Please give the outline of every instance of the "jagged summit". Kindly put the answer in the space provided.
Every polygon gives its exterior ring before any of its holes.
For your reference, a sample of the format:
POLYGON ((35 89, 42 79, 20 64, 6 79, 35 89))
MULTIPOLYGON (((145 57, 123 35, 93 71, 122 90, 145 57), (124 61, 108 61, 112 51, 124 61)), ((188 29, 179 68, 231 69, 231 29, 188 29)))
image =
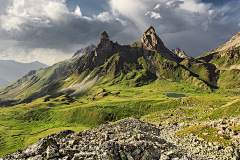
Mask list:
POLYGON ((154 27, 150 26, 144 33, 140 42, 145 50, 155 50, 160 53, 163 57, 172 61, 179 62, 180 60, 178 59, 180 59, 177 55, 173 54, 170 50, 165 47, 163 42, 162 41, 156 33, 154 27))
POLYGON ((183 50, 182 50, 177 47, 176 49, 172 49, 171 52, 172 52, 176 55, 181 58, 187 58, 188 57, 183 50))
POLYGON ((154 32, 155 34, 155 30, 153 26, 151 26, 144 32, 146 33, 150 31, 150 32, 154 32))
POLYGON ((101 38, 100 43, 104 41, 109 41, 109 37, 107 33, 106 32, 105 30, 101 35, 101 38))
POLYGON ((141 42, 143 43, 143 47, 146 49, 153 50, 161 51, 165 50, 165 47, 163 43, 156 33, 155 34, 155 30, 151 25, 144 33, 142 37, 141 42))

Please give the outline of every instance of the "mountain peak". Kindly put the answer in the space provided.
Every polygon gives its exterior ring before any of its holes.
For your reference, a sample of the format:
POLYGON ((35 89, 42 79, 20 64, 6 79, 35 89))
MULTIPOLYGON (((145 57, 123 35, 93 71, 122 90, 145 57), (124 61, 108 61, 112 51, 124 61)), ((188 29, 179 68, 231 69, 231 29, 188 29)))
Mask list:
POLYGON ((165 47, 162 41, 158 36, 155 31, 154 27, 150 26, 144 33, 141 40, 140 41, 143 47, 143 49, 148 50, 155 50, 160 53, 161 53, 161 55, 167 59, 177 62, 179 61, 179 57, 171 52, 170 50, 165 47))
POLYGON ((104 41, 109 41, 109 37, 107 33, 106 32, 105 30, 101 35, 101 42, 104 41))
POLYGON ((188 57, 185 53, 184 51, 177 47, 176 49, 173 49, 170 51, 179 57, 182 58, 187 58, 188 57))
POLYGON ((144 32, 147 33, 155 33, 155 30, 153 26, 151 26, 144 32))
POLYGON ((156 33, 155 34, 155 30, 151 25, 144 33, 141 40, 142 43, 144 48, 146 49, 153 50, 161 51, 165 50, 165 47, 163 43, 156 33))

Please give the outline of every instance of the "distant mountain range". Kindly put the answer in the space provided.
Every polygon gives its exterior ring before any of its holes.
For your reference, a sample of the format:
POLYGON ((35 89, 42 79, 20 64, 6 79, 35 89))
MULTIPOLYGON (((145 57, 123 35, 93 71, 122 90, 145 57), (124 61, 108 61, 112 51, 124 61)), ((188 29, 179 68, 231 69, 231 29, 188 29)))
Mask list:
POLYGON ((0 61, 2 65, 3 66, 1 67, 2 71, 0 75, 6 75, 5 77, 9 76, 10 77, 13 73, 13 76, 15 76, 15 79, 13 78, 8 81, 5 79, 0 77, 0 83, 2 84, 1 87, 3 87, 0 92, 0 99, 6 99, 8 100, 14 98, 20 98, 24 99, 30 95, 33 94, 39 93, 44 87, 48 85, 60 75, 70 63, 74 61, 84 55, 87 54, 97 47, 93 45, 91 45, 87 47, 80 50, 75 53, 73 57, 67 60, 59 62, 49 67, 46 65, 36 62, 26 64, 13 61, 0 61), (19 74, 14 74, 21 71, 22 75, 20 77, 19 74), (23 73, 24 70, 22 66, 27 66, 25 70, 25 73, 23 73), (15 68, 12 66, 17 66, 17 69, 13 69, 15 68), (40 64, 38 65, 33 66, 35 65, 34 64, 40 64), (16 78, 17 76, 19 79, 16 78))
MULTIPOLYGON (((197 58, 193 58, 186 55, 181 49, 177 48, 173 50, 168 49, 157 35, 154 28, 150 26, 144 33, 141 40, 135 42, 131 45, 126 45, 122 46, 111 41, 107 33, 103 32, 98 46, 91 45, 76 52, 71 59, 60 62, 48 68, 37 71, 31 72, 23 77, 0 89, 0 98, 4 99, 9 98, 21 101, 29 101, 47 95, 57 96, 62 94, 66 94, 70 96, 74 96, 79 94, 83 91, 90 88, 94 85, 106 84, 111 85, 119 84, 129 86, 142 86, 153 82, 158 79, 163 80, 173 81, 181 83, 186 83, 201 90, 211 91, 218 88, 229 88, 240 87, 240 60, 239 33, 234 36, 231 40, 222 46, 197 58)), ((4 82, 5 77, 0 80, 4 82)))
POLYGON ((40 68, 44 68, 48 67, 48 66, 42 63, 36 61, 36 62, 27 63, 23 63, 17 62, 13 60, 0 60, 0 87, 2 87, 15 80, 23 76, 31 70, 36 70, 40 68))

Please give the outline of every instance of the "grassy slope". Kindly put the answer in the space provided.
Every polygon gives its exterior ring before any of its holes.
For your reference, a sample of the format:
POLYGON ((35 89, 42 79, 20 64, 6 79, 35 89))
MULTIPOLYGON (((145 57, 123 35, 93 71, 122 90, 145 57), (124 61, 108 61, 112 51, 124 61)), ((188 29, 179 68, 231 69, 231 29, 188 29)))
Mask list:
MULTIPOLYGON (((134 46, 139 44, 132 44, 133 52, 129 53, 130 46, 125 46, 120 52, 116 52, 109 58, 105 64, 98 66, 93 70, 87 69, 79 74, 75 73, 76 67, 72 73, 69 80, 65 82, 63 80, 69 77, 61 77, 53 82, 52 88, 55 84, 59 85, 59 89, 53 89, 53 94, 55 94, 61 89, 67 87, 75 82, 81 82, 87 75, 92 74, 91 79, 98 74, 102 77, 97 84, 91 88, 72 98, 65 96, 61 96, 54 98, 49 98, 52 96, 47 96, 37 99, 30 103, 25 103, 9 107, 1 107, 0 112, 0 155, 13 152, 37 141, 38 139, 63 129, 71 129, 78 131, 98 125, 106 121, 116 121, 129 116, 135 115, 141 119, 154 123, 166 123, 166 121, 176 121, 180 122, 184 121, 201 120, 206 119, 211 114, 213 119, 226 115, 231 116, 238 116, 238 108, 234 101, 235 95, 238 91, 220 89, 210 92, 209 87, 202 80, 208 81, 209 76, 203 77, 208 70, 201 71, 203 66, 193 66, 190 71, 177 63, 164 59, 160 54, 152 52, 147 56, 157 67, 163 79, 156 79, 155 72, 151 66, 146 61, 141 50, 134 50, 134 46), (228 107, 233 100, 231 105, 235 105, 236 115, 231 112, 224 114, 224 110, 221 110, 221 106, 228 107), (164 95, 164 93, 178 93, 185 94, 190 97, 178 98, 170 98, 164 95), (199 78, 191 75, 199 73, 199 78)), ((36 83, 31 93, 40 89, 40 84, 36 83)), ((83 61, 87 56, 81 58, 83 61)))
POLYGON ((30 97, 34 95, 34 96, 38 96, 37 95, 36 93, 42 89, 48 84, 49 84, 60 75, 65 68, 69 63, 70 62, 64 61, 57 63, 52 66, 41 70, 35 74, 30 76, 26 76, 15 81, 4 87, 0 89, 0 93, 7 93, 2 95, 1 94, 1 98, 6 99, 13 99, 21 101, 30 97))
POLYGON ((80 131, 86 128, 90 128, 98 125, 106 121, 116 121, 129 116, 135 115, 140 118, 155 123, 163 122, 166 120, 170 120, 180 115, 175 115, 169 119, 166 115, 182 110, 187 117, 186 121, 191 119, 195 113, 204 114, 206 110, 212 110, 209 108, 216 108, 234 100, 233 92, 215 93, 217 92, 209 93, 198 88, 190 86, 186 83, 172 82, 158 79, 153 83, 139 87, 126 87, 126 85, 121 84, 109 85, 109 83, 104 83, 96 85, 82 96, 70 98, 66 96, 62 96, 55 98, 42 97, 30 103, 16 105, 12 107, 4 107, 0 109, 0 155, 14 152, 18 149, 25 147, 35 142, 49 134, 57 132, 64 129, 71 129, 75 131, 80 131), (183 93, 191 97, 177 98, 169 98, 163 94, 166 93, 183 93))

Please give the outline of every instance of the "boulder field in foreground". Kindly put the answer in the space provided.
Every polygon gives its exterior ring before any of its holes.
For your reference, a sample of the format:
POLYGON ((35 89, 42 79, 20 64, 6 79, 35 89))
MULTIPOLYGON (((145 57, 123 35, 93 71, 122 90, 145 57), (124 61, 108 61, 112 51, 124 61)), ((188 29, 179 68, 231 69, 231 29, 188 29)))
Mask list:
POLYGON ((36 143, 23 149, 19 150, 15 153, 10 155, 6 155, 0 158, 0 160, 22 159, 37 160, 49 159, 60 160, 81 160, 85 159, 92 160, 98 159, 111 160, 187 160, 199 159, 197 160, 214 159, 238 159, 239 152, 231 146, 225 147, 218 144, 214 144, 201 141, 199 137, 193 135, 189 135, 182 139, 175 136, 176 132, 182 129, 182 127, 176 125, 158 126, 144 122, 134 118, 127 118, 113 124, 103 124, 90 130, 85 130, 78 133, 68 130, 62 131, 58 133, 50 135, 48 137, 41 139, 36 143))

